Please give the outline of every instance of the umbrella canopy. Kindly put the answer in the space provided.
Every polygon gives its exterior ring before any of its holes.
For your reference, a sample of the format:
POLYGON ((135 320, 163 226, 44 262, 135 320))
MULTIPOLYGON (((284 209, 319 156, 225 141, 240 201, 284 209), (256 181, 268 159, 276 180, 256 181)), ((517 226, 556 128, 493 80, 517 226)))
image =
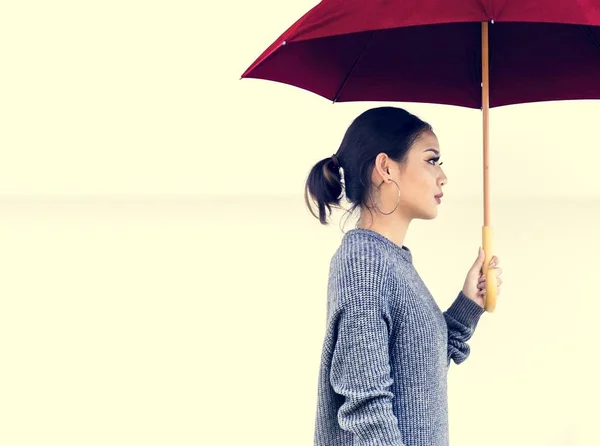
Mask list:
POLYGON ((287 30, 247 69, 241 78, 257 78, 289 84, 315 93, 336 102, 355 101, 395 101, 443 104, 483 109, 484 224, 482 230, 483 246, 486 256, 482 272, 486 275, 485 310, 494 311, 496 301, 496 274, 488 267, 493 253, 490 216, 489 159, 489 108, 513 104, 557 100, 600 99, 600 0, 323 0, 287 30))
POLYGON ((243 74, 242 78, 257 78, 285 83, 310 91, 336 102, 353 101, 393 101, 435 103, 482 109, 482 93, 481 22, 489 22, 489 47, 490 107, 521 103, 557 100, 600 99, 600 0, 456 0, 452 1, 430 0, 379 1, 363 0, 323 0, 283 33, 243 74))

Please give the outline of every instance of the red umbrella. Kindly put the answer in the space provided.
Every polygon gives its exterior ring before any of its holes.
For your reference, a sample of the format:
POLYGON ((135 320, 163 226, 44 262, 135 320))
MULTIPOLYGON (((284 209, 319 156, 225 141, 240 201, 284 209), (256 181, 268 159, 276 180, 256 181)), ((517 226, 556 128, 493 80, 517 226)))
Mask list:
POLYGON ((493 312, 496 302, 496 276, 487 270, 493 252, 489 196, 489 141, 488 120, 489 108, 513 104, 555 100, 600 99, 600 0, 406 0, 400 1, 342 0, 323 0, 295 23, 247 69, 241 78, 257 78, 285 83, 311 91, 335 102, 358 101, 395 101, 433 103, 483 109, 484 209, 483 244, 486 255, 483 272, 487 275, 486 311, 493 312))

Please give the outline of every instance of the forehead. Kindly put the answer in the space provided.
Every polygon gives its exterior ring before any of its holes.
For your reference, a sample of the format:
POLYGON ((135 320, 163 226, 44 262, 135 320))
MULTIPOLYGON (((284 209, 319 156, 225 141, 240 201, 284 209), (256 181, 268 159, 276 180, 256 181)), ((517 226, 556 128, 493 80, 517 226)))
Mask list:
MULTIPOLYGON (((435 134, 431 132, 423 132, 420 136, 414 143, 411 152, 416 155, 421 154, 429 149, 433 149, 438 152, 440 152, 439 142, 435 134)), ((433 155, 435 152, 429 151, 428 153, 433 155)))

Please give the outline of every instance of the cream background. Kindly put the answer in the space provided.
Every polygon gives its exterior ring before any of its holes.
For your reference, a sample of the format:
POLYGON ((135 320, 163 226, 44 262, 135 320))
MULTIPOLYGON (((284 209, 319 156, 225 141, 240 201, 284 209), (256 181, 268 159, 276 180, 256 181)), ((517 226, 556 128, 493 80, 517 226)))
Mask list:
MULTIPOLYGON (((292 4, 265 0, 203 4, 183 1, 127 2, 14 2, 2 5, 0 17, 0 247, 0 445, 312 445, 317 375, 324 324, 327 266, 342 234, 337 224, 323 228, 304 209, 302 193, 305 176, 316 161, 334 152, 349 122, 370 104, 336 104, 288 86, 238 77, 281 32, 316 2, 299 1, 292 4)), ((600 188, 596 165, 598 101, 511 106, 492 111, 492 216, 496 248, 504 270, 505 284, 495 313, 485 315, 472 342, 472 357, 450 371, 451 443, 458 445, 588 445, 596 443, 598 308, 596 290, 600 188)), ((413 222, 406 244, 414 251, 415 263, 442 308, 447 307, 458 292, 481 240, 482 208, 480 112, 432 105, 399 104, 434 124, 442 145, 444 166, 450 180, 438 220, 413 222)))

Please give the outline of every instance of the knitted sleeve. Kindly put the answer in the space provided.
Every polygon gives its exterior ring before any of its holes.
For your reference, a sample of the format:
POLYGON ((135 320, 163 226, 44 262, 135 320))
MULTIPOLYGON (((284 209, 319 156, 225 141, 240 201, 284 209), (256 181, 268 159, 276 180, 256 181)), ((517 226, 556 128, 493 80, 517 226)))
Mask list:
POLYGON ((485 310, 466 296, 461 291, 455 300, 444 314, 447 323, 448 331, 448 352, 447 361, 449 366, 451 359, 457 364, 464 362, 468 357, 470 353, 470 348, 467 342, 472 336, 480 318, 485 310))
POLYGON ((341 269, 338 283, 340 306, 337 315, 336 339, 332 359, 330 381, 334 391, 345 398, 338 412, 338 421, 341 428, 352 433, 355 446, 403 446, 397 418, 392 411, 391 372, 388 348, 389 320, 385 302, 386 292, 383 279, 386 275, 384 258, 371 247, 365 245, 352 248, 354 252, 345 260, 341 269))

